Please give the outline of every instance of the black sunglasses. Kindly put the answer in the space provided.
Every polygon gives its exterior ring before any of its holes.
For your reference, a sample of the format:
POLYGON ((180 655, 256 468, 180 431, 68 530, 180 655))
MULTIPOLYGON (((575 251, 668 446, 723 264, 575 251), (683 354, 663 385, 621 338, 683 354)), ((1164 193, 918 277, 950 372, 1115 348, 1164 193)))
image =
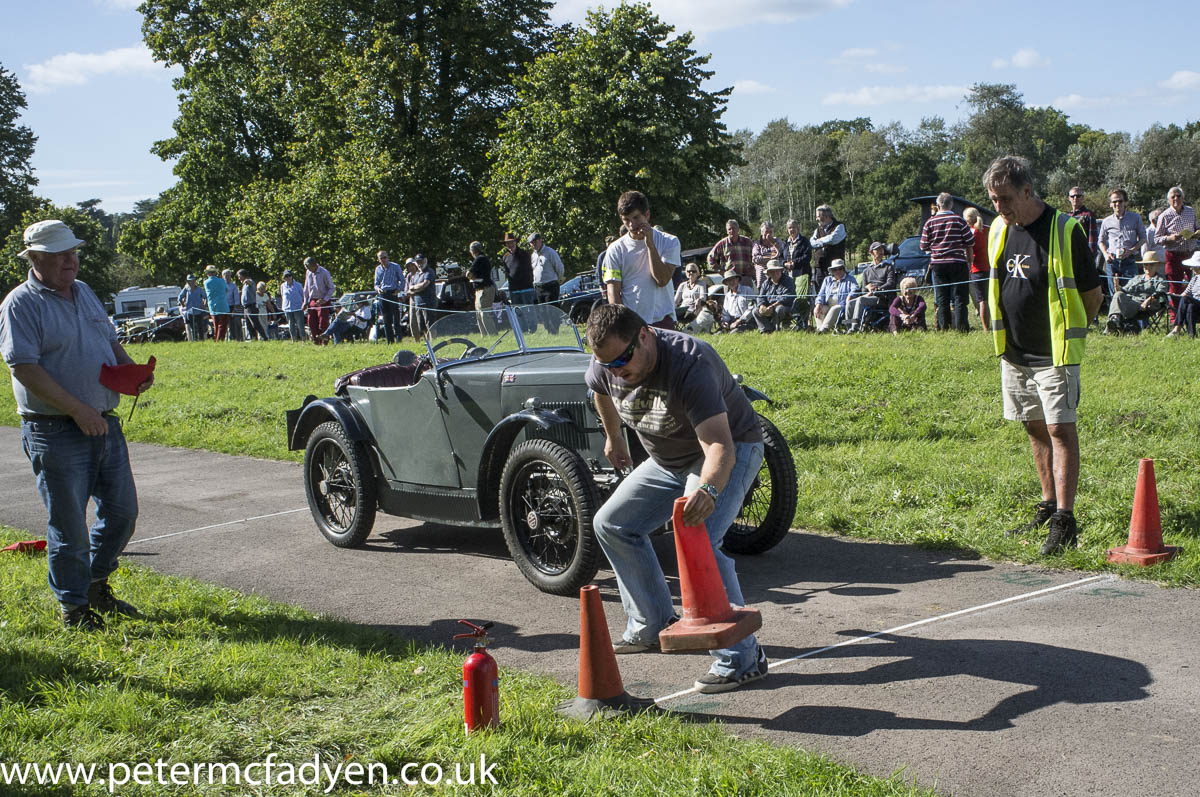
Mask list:
POLYGON ((620 368, 628 364, 631 360, 638 345, 638 336, 635 336, 627 348, 616 358, 608 362, 597 361, 600 366, 609 369, 613 369, 620 368))

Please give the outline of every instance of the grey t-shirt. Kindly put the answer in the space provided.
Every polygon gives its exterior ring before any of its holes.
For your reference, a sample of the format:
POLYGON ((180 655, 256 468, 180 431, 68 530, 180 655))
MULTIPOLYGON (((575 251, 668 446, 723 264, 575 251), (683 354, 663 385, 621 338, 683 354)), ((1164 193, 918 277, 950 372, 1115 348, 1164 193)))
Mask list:
MULTIPOLYGON (((111 344, 116 341, 116 332, 102 305, 90 287, 78 280, 74 284, 74 302, 56 294, 35 278, 30 270, 28 280, 13 290, 0 305, 0 355, 9 367, 22 364, 40 364, 60 386, 84 403, 101 412, 113 409, 119 404, 119 395, 99 383, 101 364, 117 365, 117 360, 111 344)), ((19 412, 25 413, 61 415, 63 411, 39 398, 13 377, 12 384, 19 412)))
POLYGON ((757 442, 763 440, 757 417, 748 399, 712 346, 687 334, 651 328, 657 343, 658 363, 642 384, 632 387, 593 359, 585 378, 588 387, 599 394, 610 396, 622 421, 636 431, 647 453, 661 466, 672 471, 685 470, 704 455, 694 428, 715 415, 726 413, 734 442, 757 442))

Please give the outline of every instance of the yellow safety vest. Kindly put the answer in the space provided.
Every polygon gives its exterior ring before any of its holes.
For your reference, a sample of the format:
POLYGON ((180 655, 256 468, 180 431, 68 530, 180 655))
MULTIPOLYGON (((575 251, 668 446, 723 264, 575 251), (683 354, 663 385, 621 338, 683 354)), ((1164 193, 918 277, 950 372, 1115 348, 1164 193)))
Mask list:
MULTIPOLYGON (((1082 299, 1076 287, 1072 256, 1072 225, 1080 226, 1078 220, 1065 213, 1056 210, 1048 247, 1048 279, 1050 286, 1048 293, 1053 362, 1054 366, 1075 365, 1082 361, 1085 348, 1088 321, 1082 299)), ((990 229, 988 246, 990 267, 988 291, 988 312, 996 353, 1001 356, 1006 350, 1006 331, 1000 303, 1000 270, 1007 266, 999 261, 1003 255, 1007 233, 1007 226, 1002 216, 997 216, 990 229)))

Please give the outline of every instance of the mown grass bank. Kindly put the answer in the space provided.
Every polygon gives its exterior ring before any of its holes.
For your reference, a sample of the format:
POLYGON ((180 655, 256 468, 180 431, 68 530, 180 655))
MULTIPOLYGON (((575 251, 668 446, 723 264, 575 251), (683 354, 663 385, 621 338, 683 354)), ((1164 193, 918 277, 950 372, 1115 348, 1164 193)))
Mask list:
MULTIPOLYGON (((689 722, 686 715, 641 716, 625 721, 576 723, 557 718, 552 707, 572 694, 549 678, 502 670, 501 729, 464 737, 461 710, 461 652, 416 645, 390 634, 312 614, 299 608, 126 564, 113 578, 118 592, 144 610, 144 619, 116 621, 101 633, 67 632, 61 628, 46 582, 46 558, 2 553, 0 563, 0 763, 95 764, 102 777, 110 764, 185 765, 180 777, 198 764, 236 764, 244 768, 273 754, 278 779, 285 763, 297 767, 316 758, 327 767, 385 764, 391 778, 419 779, 418 769, 403 771, 405 763, 436 764, 448 775, 468 777, 467 764, 476 763, 474 785, 351 787, 343 780, 334 793, 546 795, 818 795, 830 797, 933 795, 896 779, 877 779, 804 751, 736 739, 710 722, 689 722), (494 783, 481 784, 480 756, 493 765, 494 783)), ((227 769, 225 785, 138 785, 132 780, 116 789, 118 794, 320 794, 330 781, 306 787, 298 779, 269 789, 235 781, 227 769)), ((108 794, 106 785, 17 786, 0 781, 0 794, 108 794)), ((0 547, 29 534, 0 527, 0 547)), ((262 767, 245 773, 261 782, 262 767)))
MULTIPOLYGON (((998 366, 986 338, 977 332, 966 336, 934 334, 896 338, 888 335, 817 336, 794 333, 710 337, 733 370, 777 401, 767 410, 788 440, 797 461, 800 495, 796 526, 874 539, 977 551, 992 558, 1040 562, 1038 535, 1006 540, 1000 532, 1025 520, 1040 495, 1026 437, 1020 425, 1002 421, 998 366)), ((1138 458, 1155 459, 1166 543, 1185 546, 1181 557, 1148 571, 1125 567, 1123 572, 1178 585, 1200 585, 1200 502, 1197 436, 1200 420, 1192 387, 1200 362, 1200 344, 1148 334, 1133 338, 1091 337, 1083 374, 1080 428, 1082 467, 1077 511, 1083 536, 1081 548, 1051 561, 1059 566, 1106 570, 1105 549, 1125 543, 1138 458)), ((357 344, 329 347, 273 343, 207 344, 134 345, 132 352, 140 362, 153 353, 159 359, 158 385, 144 397, 127 432, 132 440, 297 461, 300 453, 286 451, 282 413, 308 394, 329 395, 336 375, 390 358, 384 346, 357 344)), ((16 423, 10 392, 0 398, 0 422, 16 423)))

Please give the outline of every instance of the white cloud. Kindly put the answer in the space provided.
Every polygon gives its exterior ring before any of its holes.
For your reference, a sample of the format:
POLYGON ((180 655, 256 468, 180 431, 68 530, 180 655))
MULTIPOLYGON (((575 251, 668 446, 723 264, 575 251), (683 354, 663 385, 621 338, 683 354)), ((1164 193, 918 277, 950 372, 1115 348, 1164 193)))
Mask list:
POLYGON ((1100 97, 1089 97, 1074 93, 1073 94, 1057 97, 1052 101, 1051 106, 1061 110, 1083 109, 1109 106, 1117 102, 1116 98, 1108 96, 1100 97))
MULTIPOLYGON (((752 25, 790 23, 800 19, 812 17, 849 6, 855 0, 740 0, 734 5, 725 0, 649 0, 653 12, 680 31, 689 30, 698 35, 752 25)), ((602 5, 609 10, 617 3, 600 0, 559 0, 551 12, 552 20, 559 23, 568 21, 578 24, 585 21, 586 11, 602 5)))
POLYGON ((754 94, 767 94, 777 92, 773 86, 767 85, 755 80, 747 79, 747 80, 734 81, 733 88, 735 94, 751 95, 754 94))
POLYGON ((907 71, 907 67, 903 65, 884 63, 867 63, 862 66, 862 69, 867 72, 879 74, 897 74, 907 71))
POLYGON ((1171 77, 1159 84, 1164 88, 1179 91, 1188 91, 1200 89, 1200 72, 1188 71, 1175 71, 1171 77))
POLYGON ((843 50, 838 57, 842 59, 869 58, 878 56, 878 50, 874 48, 850 48, 843 50))
POLYGON ((853 92, 837 92, 825 95, 820 102, 825 105, 843 105, 872 106, 906 102, 931 102, 961 99, 968 91, 967 86, 951 85, 928 85, 922 86, 909 84, 904 86, 881 86, 863 87, 853 92))
POLYGON ((1043 56, 1034 49, 1030 48, 1024 48, 1017 51, 1010 59, 998 58, 993 60, 992 64, 993 68, 1003 68, 1012 67, 1025 69, 1048 66, 1050 63, 1049 59, 1043 56))
POLYGON ((154 61, 148 49, 140 44, 96 54, 88 54, 71 52, 54 56, 40 64, 24 65, 29 79, 24 82, 25 88, 32 93, 48 92, 66 86, 79 86, 87 84, 93 77, 104 75, 120 75, 159 72, 163 68, 154 61))

